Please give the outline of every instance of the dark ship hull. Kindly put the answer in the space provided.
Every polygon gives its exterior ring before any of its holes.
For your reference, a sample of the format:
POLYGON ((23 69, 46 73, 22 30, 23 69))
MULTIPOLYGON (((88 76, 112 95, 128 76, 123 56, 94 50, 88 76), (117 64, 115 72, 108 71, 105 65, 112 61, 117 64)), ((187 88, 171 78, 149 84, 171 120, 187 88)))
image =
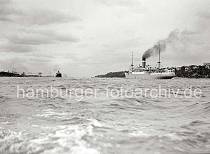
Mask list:
POLYGON ((126 78, 133 79, 171 79, 175 77, 175 73, 173 72, 167 72, 155 73, 139 72, 128 72, 130 73, 125 73, 126 78))
POLYGON ((56 77, 62 77, 62 75, 59 71, 57 74, 56 72, 56 77))

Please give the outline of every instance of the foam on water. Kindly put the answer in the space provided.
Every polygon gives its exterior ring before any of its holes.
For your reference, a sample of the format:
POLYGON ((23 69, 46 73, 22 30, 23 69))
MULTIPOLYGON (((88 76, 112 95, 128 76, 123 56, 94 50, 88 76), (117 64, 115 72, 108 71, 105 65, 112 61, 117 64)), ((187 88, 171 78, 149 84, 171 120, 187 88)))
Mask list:
POLYGON ((87 125, 74 125, 68 126, 46 127, 42 127, 38 129, 42 129, 42 133, 38 134, 34 133, 34 132, 30 134, 27 132, 19 132, 19 133, 7 130, 1 128, 0 131, 1 132, 0 137, 1 135, 0 144, 0 153, 52 153, 71 153, 75 154, 80 153, 84 154, 88 153, 95 154, 99 153, 96 149, 92 148, 83 138, 83 137, 88 136, 92 136, 93 134, 93 126, 95 122, 91 122, 87 125))
POLYGON ((203 80, 187 79, 161 80, 156 80, 152 81, 148 80, 107 79, 78 79, 74 80, 70 79, 38 78, 0 78, 1 85, 0 90, 0 153, 13 154, 23 154, 27 153, 32 154, 55 154, 59 153, 66 154, 108 154, 117 153, 126 154, 131 153, 136 154, 140 153, 151 154, 161 154, 210 153, 210 102, 209 104, 210 96, 210 80, 202 79, 203 80), (119 89, 122 85, 124 89, 139 88, 150 88, 159 86, 166 87, 170 87, 183 90, 191 85, 193 88, 200 87, 203 92, 202 97, 198 99, 194 98, 189 99, 175 98, 166 98, 156 99, 149 97, 136 98, 116 97, 105 97, 107 85, 111 89, 119 89), (97 97, 90 96, 79 99, 77 97, 37 98, 33 99, 23 98, 16 99, 16 85, 21 85, 25 87, 40 88, 45 88, 53 86, 64 91, 68 88, 98 88, 98 93, 97 97))

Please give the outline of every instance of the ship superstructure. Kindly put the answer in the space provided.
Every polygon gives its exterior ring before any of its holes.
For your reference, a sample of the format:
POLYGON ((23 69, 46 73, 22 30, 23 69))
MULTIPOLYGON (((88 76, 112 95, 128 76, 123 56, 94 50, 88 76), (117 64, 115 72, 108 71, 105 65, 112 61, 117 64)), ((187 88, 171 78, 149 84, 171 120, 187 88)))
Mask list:
POLYGON ((134 67, 133 56, 133 52, 132 55, 132 61, 130 69, 128 73, 125 73, 126 78, 148 78, 165 79, 170 79, 174 77, 175 77, 175 71, 172 69, 166 68, 162 68, 161 65, 160 56, 160 52, 159 50, 158 57, 158 67, 156 67, 154 68, 146 64, 146 58, 143 57, 142 60, 142 65, 137 65, 139 66, 134 67))

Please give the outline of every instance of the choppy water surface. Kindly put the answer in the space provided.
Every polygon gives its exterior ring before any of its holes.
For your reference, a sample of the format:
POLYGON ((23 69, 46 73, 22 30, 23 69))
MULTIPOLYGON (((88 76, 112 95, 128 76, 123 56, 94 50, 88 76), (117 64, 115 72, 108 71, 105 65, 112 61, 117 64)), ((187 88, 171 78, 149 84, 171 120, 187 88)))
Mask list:
POLYGON ((23 154, 27 153, 32 154, 51 154, 55 153, 70 154, 114 154, 118 153, 123 154, 137 154, 141 153, 146 154, 201 154, 210 153, 210 80, 204 79, 183 79, 161 80, 138 80, 116 79, 66 79, 44 78, 0 78, 0 154, 23 154), (113 89, 118 89, 122 86, 124 89, 137 88, 153 88, 158 86, 159 84, 163 87, 184 89, 190 86, 194 88, 201 88, 203 93, 201 98, 155 98, 148 97, 136 98, 132 97, 128 98, 122 97, 105 97, 106 90, 107 86, 113 89), (52 98, 48 97, 42 98, 17 98, 16 94, 17 90, 17 85, 35 88, 46 88, 53 86, 61 90, 69 88, 97 88, 99 91, 97 97, 86 97, 82 99, 78 99, 74 97, 60 97, 52 98))

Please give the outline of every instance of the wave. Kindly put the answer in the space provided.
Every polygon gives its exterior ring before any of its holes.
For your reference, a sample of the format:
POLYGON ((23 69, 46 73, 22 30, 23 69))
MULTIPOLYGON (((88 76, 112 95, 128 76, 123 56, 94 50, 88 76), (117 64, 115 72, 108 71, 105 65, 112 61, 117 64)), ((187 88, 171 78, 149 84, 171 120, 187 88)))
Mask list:
POLYGON ((116 153, 147 153, 180 154, 193 153, 191 154, 205 153, 209 153, 210 138, 209 123, 210 112, 209 91, 209 80, 204 81, 179 79, 163 81, 157 80, 153 81, 147 80, 105 79, 54 79, 50 78, 22 79, 4 79, 2 78, 0 82, 4 85, 0 90, 0 103, 2 111, 0 115, 0 153, 14 154, 15 153, 37 153, 41 154, 56 153, 91 153, 95 154, 99 153, 103 154, 116 153), (176 89, 184 89, 192 84, 194 88, 200 87, 204 91, 203 95, 206 96, 198 99, 194 98, 157 98, 141 97, 105 97, 107 85, 111 89, 118 89, 122 86, 127 90, 134 88, 155 88, 160 84, 166 88, 170 87, 176 89), (69 88, 98 88, 98 93, 97 97, 78 97, 74 96, 70 97, 41 98, 29 99, 25 98, 17 99, 14 92, 15 84, 19 84, 36 88, 48 88, 52 85, 64 91, 69 88))
POLYGON ((99 126, 99 123, 95 120, 91 119, 85 126, 84 124, 67 126, 47 127, 41 127, 44 131, 40 134, 29 134, 29 132, 21 132, 19 133, 7 130, 0 128, 0 153, 5 153, 9 154, 18 153, 37 153, 44 154, 48 153, 53 154, 59 153, 78 154, 76 153, 83 154, 99 154, 100 152, 95 148, 94 148, 86 142, 85 137, 86 136, 92 136, 93 134, 93 127, 91 126, 99 126))

